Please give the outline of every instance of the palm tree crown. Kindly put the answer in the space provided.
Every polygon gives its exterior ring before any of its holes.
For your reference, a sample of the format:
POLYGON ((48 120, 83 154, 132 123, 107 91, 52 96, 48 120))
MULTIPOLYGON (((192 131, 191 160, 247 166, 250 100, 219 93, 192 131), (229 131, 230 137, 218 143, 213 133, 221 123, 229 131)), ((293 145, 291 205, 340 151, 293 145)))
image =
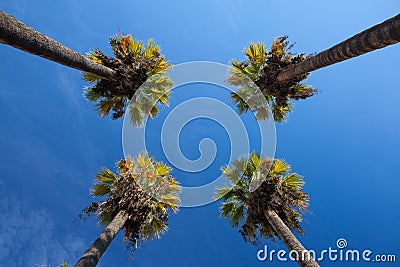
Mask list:
POLYGON ((260 96, 254 94, 248 84, 249 80, 258 86, 271 108, 274 120, 280 122, 286 119, 287 115, 292 110, 292 104, 289 99, 297 100, 308 98, 316 93, 315 89, 301 82, 307 78, 309 73, 302 74, 288 80, 281 82, 277 82, 276 77, 282 70, 296 65, 302 62, 307 58, 307 54, 300 54, 294 55, 288 51, 293 47, 287 40, 287 36, 274 39, 269 52, 262 42, 252 43, 244 49, 247 59, 241 62, 237 60, 232 61, 232 67, 228 82, 236 86, 240 86, 239 91, 231 95, 235 102, 241 113, 245 112, 250 109, 257 112, 257 119, 264 119, 268 117, 267 106, 254 110, 251 104, 260 96))
POLYGON ((96 182, 91 192, 91 194, 97 197, 105 197, 107 198, 93 203, 82 211, 81 216, 96 214, 99 218, 99 223, 103 225, 109 224, 116 215, 121 211, 125 211, 128 217, 124 225, 125 232, 124 239, 132 253, 142 242, 155 237, 160 238, 160 235, 167 230, 168 212, 170 208, 174 212, 178 211, 179 198, 178 194, 180 190, 179 184, 170 174, 171 168, 162 163, 156 163, 154 159, 145 154, 140 154, 135 161, 129 157, 119 161, 117 164, 117 175, 108 169, 103 168, 100 173, 96 175, 96 182))
POLYGON ((304 233, 299 223, 303 220, 301 214, 308 206, 309 196, 301 190, 304 184, 303 178, 297 174, 290 172, 290 166, 282 160, 266 158, 261 158, 254 153, 248 159, 242 158, 234 162, 234 169, 228 166, 221 169, 227 178, 234 184, 233 188, 227 187, 218 189, 216 195, 217 199, 222 198, 224 201, 221 206, 221 216, 229 219, 233 227, 240 227, 239 233, 241 234, 246 242, 257 244, 260 238, 267 237, 274 240, 277 235, 272 226, 266 219, 264 212, 267 210, 273 210, 288 227, 296 230, 300 233, 304 233))
POLYGON ((116 119, 123 116, 127 105, 140 87, 151 77, 153 87, 149 88, 136 99, 132 102, 146 103, 144 109, 140 109, 141 114, 155 116, 158 112, 155 103, 168 104, 168 98, 169 90, 172 86, 172 82, 164 74, 171 66, 168 61, 165 61, 165 56, 160 55, 160 47, 150 39, 146 45, 139 41, 134 40, 131 35, 124 36, 119 34, 118 36, 110 38, 110 44, 114 55, 114 59, 109 57, 99 50, 93 50, 89 52, 88 57, 95 62, 105 66, 116 71, 118 77, 114 80, 108 80, 86 72, 83 75, 83 79, 94 84, 85 88, 84 95, 90 101, 97 102, 96 106, 101 117, 107 116, 112 111, 112 118, 116 119))

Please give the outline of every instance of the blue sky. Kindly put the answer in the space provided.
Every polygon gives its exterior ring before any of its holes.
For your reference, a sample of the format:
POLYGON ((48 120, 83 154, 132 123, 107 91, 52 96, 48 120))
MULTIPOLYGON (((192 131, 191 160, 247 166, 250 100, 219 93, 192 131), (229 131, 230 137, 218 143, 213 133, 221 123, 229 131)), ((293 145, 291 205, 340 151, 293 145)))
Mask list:
MULTIPOLYGON (((91 104, 82 98, 82 89, 86 84, 80 78, 80 72, 0 44, 0 101, 1 123, 0 142, 0 266, 55 266, 64 260, 74 263, 101 231, 94 218, 83 223, 73 221, 82 209, 93 200, 88 193, 95 174, 101 166, 113 167, 114 162, 123 157, 121 139, 122 120, 99 119, 91 104)), ((308 249, 322 250, 334 245, 339 237, 346 238, 350 248, 371 249, 376 253, 400 255, 399 248, 400 225, 398 219, 400 177, 398 173, 400 120, 398 109, 399 87, 397 80, 400 45, 395 45, 366 55, 313 72, 307 82, 318 89, 320 93, 305 101, 297 102, 287 122, 277 126, 277 157, 286 159, 295 171, 305 176, 306 190, 311 197, 310 212, 305 215, 305 236, 298 237, 308 249)), ((268 47, 274 37, 288 35, 296 45, 293 51, 311 53, 320 51, 396 14, 400 8, 400 3, 393 1, 305 1, 301 2, 264 0, 250 1, 117 1, 16 1, 0 2, 0 8, 49 36, 82 53, 96 47, 110 54, 108 38, 118 32, 131 33, 142 41, 153 37, 172 64, 198 60, 227 63, 233 58, 243 59, 242 49, 251 41, 265 41, 268 47)), ((284 263, 259 262, 256 257, 257 247, 244 243, 240 235, 218 216, 218 202, 202 207, 182 210, 170 218, 170 230, 161 239, 149 242, 137 251, 133 260, 129 262, 121 236, 117 237, 101 260, 99 266, 224 266, 280 266, 284 263)), ((192 140, 184 130, 182 137, 190 140, 183 149, 188 156, 196 157, 198 141, 205 137, 214 138, 218 147, 225 147, 223 133, 217 134, 219 126, 203 122, 196 126, 216 130, 199 132, 192 140)), ((281 243, 274 244, 266 240, 261 243, 275 248, 283 248, 281 243)), ((323 262, 323 266, 341 266, 341 263, 323 262)), ((218 160, 224 161, 223 153, 218 160)))

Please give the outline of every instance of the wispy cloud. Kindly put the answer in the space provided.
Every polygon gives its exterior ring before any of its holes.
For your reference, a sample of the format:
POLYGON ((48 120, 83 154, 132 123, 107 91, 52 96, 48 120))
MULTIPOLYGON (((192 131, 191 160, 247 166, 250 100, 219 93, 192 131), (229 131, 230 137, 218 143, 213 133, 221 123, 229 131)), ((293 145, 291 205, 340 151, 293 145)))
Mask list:
MULTIPOLYGON (((2 194, 0 201, 0 211, 2 215, 0 221, 0 266, 14 267, 19 266, 39 266, 43 265, 56 266, 66 260, 72 261, 77 259, 82 251, 84 251, 86 245, 83 239, 69 235, 63 235, 59 238, 60 235, 56 232, 56 228, 51 217, 44 208, 30 209, 16 198, 2 194)), ((3 184, 0 186, 4 189, 3 184)))

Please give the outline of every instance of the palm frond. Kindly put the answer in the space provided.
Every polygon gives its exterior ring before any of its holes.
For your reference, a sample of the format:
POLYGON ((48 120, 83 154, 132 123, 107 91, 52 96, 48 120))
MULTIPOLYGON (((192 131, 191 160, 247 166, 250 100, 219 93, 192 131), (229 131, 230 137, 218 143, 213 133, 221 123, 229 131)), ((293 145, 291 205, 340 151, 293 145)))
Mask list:
POLYGON ((101 79, 100 77, 94 74, 86 72, 84 72, 83 75, 82 79, 88 82, 93 82, 97 81, 101 79))
POLYGON ((258 155, 255 152, 251 154, 250 157, 251 162, 254 167, 255 168, 257 169, 260 165, 262 161, 258 155))
POLYGON ((106 184, 102 183, 96 183, 91 192, 94 196, 103 196, 109 194, 111 191, 112 190, 110 186, 106 184))
POLYGON ((226 166, 222 168, 221 169, 222 172, 232 185, 234 185, 238 183, 238 181, 240 181, 242 175, 238 168, 233 169, 228 166, 226 166))
POLYGON ((245 206, 243 205, 235 205, 230 214, 230 220, 233 227, 237 227, 244 218, 245 216, 245 206))
POLYGON ((217 200, 223 198, 221 199, 227 200, 233 197, 234 195, 233 191, 231 187, 221 187, 223 188, 218 188, 217 187, 216 192, 214 196, 214 199, 217 200))
POLYGON ((271 170, 271 174, 274 175, 281 175, 290 171, 290 165, 285 162, 284 160, 281 160, 275 159, 271 170))
POLYGON ((305 183, 304 182, 303 177, 295 173, 292 173, 284 177, 283 178, 281 181, 281 186, 290 188, 291 190, 298 191, 303 187, 305 183))
POLYGON ((88 87, 85 87, 84 90, 83 94, 85 98, 89 101, 96 101, 100 99, 101 97, 101 95, 97 92, 96 92, 92 86, 88 87))
POLYGON ((232 212, 236 205, 235 206, 235 202, 226 202, 222 203, 222 204, 220 208, 221 212, 221 216, 224 217, 230 217, 232 212))
POLYGON ((103 99, 95 105, 98 110, 98 113, 100 117, 106 117, 110 112, 115 104, 115 100, 113 99, 103 99))
POLYGON ((157 174, 162 175, 160 176, 164 176, 170 173, 172 169, 167 165, 163 163, 159 162, 156 165, 156 170, 157 174))
POLYGON ((117 177, 110 169, 104 168, 103 167, 100 173, 96 175, 96 180, 101 181, 107 183, 114 183, 117 179, 117 177))

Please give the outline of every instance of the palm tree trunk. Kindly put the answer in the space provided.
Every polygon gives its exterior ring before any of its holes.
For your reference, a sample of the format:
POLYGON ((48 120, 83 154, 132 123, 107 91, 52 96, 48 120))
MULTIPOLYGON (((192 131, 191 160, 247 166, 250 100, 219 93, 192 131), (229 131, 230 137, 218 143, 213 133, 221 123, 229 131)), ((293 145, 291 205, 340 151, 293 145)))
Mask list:
POLYGON ((289 251, 289 253, 292 251, 296 251, 298 255, 297 260, 298 264, 302 267, 314 267, 319 266, 311 256, 308 252, 296 238, 290 230, 273 210, 265 210, 264 214, 267 220, 277 234, 280 238, 285 244, 289 251))
POLYGON ((316 55, 309 58, 295 66, 286 70, 284 70, 278 75, 277 80, 279 83, 293 78, 300 75, 337 63, 372 51, 378 49, 400 42, 400 14, 368 29, 316 55))
POLYGON ((75 51, 48 37, 38 32, 34 29, 19 21, 10 15, 0 10, 0 43, 7 44, 27 52, 76 69, 94 74, 100 77, 110 80, 114 80, 116 77, 116 72, 113 70, 100 64, 98 64, 87 58, 75 51))
POLYGON ((114 218, 111 222, 83 255, 76 264, 75 267, 92 267, 96 266, 99 260, 102 255, 106 250, 119 231, 122 229, 128 218, 128 215, 124 211, 120 211, 114 218))

